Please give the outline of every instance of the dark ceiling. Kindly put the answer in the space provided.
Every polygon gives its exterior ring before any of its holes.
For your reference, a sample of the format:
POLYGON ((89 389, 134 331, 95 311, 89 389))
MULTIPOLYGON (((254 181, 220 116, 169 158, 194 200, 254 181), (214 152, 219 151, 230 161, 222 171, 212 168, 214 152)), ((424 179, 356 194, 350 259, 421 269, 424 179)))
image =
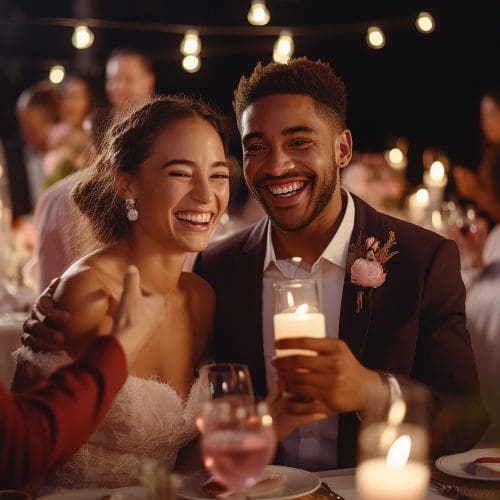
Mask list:
MULTIPOLYGON (((479 145, 478 104, 481 93, 488 88, 500 86, 500 6, 498 1, 401 1, 393 2, 317 0, 266 0, 271 16, 271 25, 301 27, 310 33, 295 37, 295 54, 324 59, 332 63, 347 84, 349 126, 353 130, 355 145, 359 150, 382 150, 389 135, 405 135, 410 141, 410 154, 419 155, 423 147, 431 146, 443 148, 455 162, 475 163, 479 145), (364 31, 370 22, 376 22, 385 29, 388 44, 381 50, 368 49, 364 41, 364 31), (430 35, 424 36, 415 30, 411 20, 422 10, 432 12, 438 28, 430 35)), ((157 90, 161 92, 185 92, 203 95, 225 111, 230 112, 232 91, 241 73, 248 73, 257 61, 270 61, 275 36, 202 36, 202 69, 196 74, 187 74, 181 69, 178 49, 182 35, 123 29, 94 29, 96 42, 84 57, 70 45, 71 27, 30 25, 24 21, 45 18, 72 18, 81 15, 113 21, 235 27, 248 25, 245 17, 251 0, 160 1, 70 0, 0 0, 0 60, 3 70, 0 75, 0 89, 3 95, 0 131, 2 135, 11 132, 15 124, 13 109, 15 98, 24 87, 45 76, 51 63, 62 62, 69 68, 84 64, 101 86, 103 62, 112 48, 121 45, 136 45, 152 54, 158 76, 157 90)), ((418 165, 410 173, 418 180, 418 165)))

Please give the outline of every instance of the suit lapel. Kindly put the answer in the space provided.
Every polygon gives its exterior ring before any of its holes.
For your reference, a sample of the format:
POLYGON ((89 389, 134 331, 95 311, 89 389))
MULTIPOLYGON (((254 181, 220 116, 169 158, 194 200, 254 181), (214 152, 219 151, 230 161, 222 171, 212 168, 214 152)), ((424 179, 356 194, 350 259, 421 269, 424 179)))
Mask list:
POLYGON ((265 254, 266 244, 266 238, 259 233, 263 233, 267 224, 260 224, 256 228, 244 249, 244 253, 241 256, 241 268, 245 275, 241 286, 247 290, 243 293, 247 298, 244 325, 243 324, 246 355, 248 359, 248 364, 251 368, 254 387, 256 394, 264 396, 267 391, 264 356, 263 340, 262 291, 263 282, 262 277, 262 271, 265 254), (254 245, 253 240, 254 235, 258 243, 254 245))
MULTIPOLYGON (((346 280, 344 284, 342 297, 339 330, 339 338, 346 342, 356 357, 361 361, 363 360, 364 348, 371 318, 373 296, 374 290, 367 290, 363 295, 363 304, 360 312, 356 312, 358 286, 347 281, 348 279, 346 274, 346 280)), ((372 235, 380 240, 378 224, 378 213, 352 194, 355 204, 355 220, 349 247, 360 237, 364 240, 372 235)))
POLYGON ((227 303, 220 305, 225 326, 224 331, 228 333, 223 345, 220 345, 220 351, 225 353, 226 361, 237 361, 247 364, 250 369, 253 383, 256 394, 264 396, 267 391, 264 356, 262 321, 262 271, 266 247, 265 231, 267 226, 267 218, 254 227, 243 247, 243 251, 238 254, 233 268, 226 270, 230 284, 226 289, 233 290, 234 295, 226 297, 227 303))

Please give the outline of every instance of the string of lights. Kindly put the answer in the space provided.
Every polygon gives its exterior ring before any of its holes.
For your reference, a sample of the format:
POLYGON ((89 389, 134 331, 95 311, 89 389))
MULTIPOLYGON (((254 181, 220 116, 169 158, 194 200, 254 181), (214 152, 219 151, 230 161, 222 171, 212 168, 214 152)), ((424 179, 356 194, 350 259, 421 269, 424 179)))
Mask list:
MULTIPOLYGON (((270 14, 264 0, 252 0, 247 18, 250 25, 212 26, 114 21, 101 19, 51 18, 28 18, 14 19, 0 18, 0 26, 12 28, 23 26, 57 26, 74 29, 70 40, 76 49, 85 50, 92 46, 96 35, 93 30, 118 30, 165 33, 183 36, 179 49, 182 56, 182 68, 189 73, 196 73, 201 67, 202 37, 208 38, 214 36, 276 37, 273 47, 273 60, 285 65, 293 55, 296 39, 302 37, 312 37, 321 38, 364 34, 367 45, 373 49, 382 49, 386 42, 386 31, 414 27, 422 34, 428 34, 435 30, 435 20, 429 12, 420 12, 417 16, 362 23, 336 24, 329 24, 309 26, 269 26, 270 14)), ((54 64, 49 71, 49 79, 55 83, 62 82, 66 68, 60 64, 54 64)))

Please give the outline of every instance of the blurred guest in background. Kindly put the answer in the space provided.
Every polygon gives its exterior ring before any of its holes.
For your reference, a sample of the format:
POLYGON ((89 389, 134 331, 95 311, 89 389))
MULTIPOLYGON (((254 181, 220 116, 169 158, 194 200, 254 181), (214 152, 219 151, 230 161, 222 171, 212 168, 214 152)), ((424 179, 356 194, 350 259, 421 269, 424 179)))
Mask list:
MULTIPOLYGON (((76 234, 86 230, 86 222, 71 200, 70 193, 74 183, 74 176, 69 176, 47 190, 36 206, 35 225, 37 245, 36 249, 37 263, 35 272, 38 292, 43 290, 54 277, 61 275, 68 266, 88 249, 75 243, 77 239, 81 243, 82 237, 75 238, 76 234)), ((88 158, 99 144, 104 133, 114 116, 121 117, 133 108, 144 104, 150 99, 154 91, 155 78, 152 62, 149 57, 137 49, 129 48, 117 48, 111 53, 106 64, 106 75, 105 88, 110 107, 96 108, 86 122, 91 138, 91 144, 84 154, 79 156, 76 167, 81 168, 89 163, 88 158)))
MULTIPOLYGON (((452 235, 457 242, 463 258, 467 258, 472 267, 472 275, 468 277, 469 286, 467 291, 466 304, 467 325, 470 332, 472 344, 476 358, 484 402, 491 416, 491 424, 482 440, 489 444, 500 445, 500 401, 498 385, 500 378, 500 226, 500 218, 496 218, 496 224, 488 235, 486 221, 479 219, 476 230, 465 233, 453 228, 452 235)), ((500 213, 500 144, 486 149, 479 169, 485 173, 484 187, 492 201, 491 206, 497 208, 489 213, 500 213)))
MULTIPOLYGON (((487 185, 490 175, 487 169, 491 167, 491 162, 481 162, 481 163, 476 173, 462 166, 455 166, 453 172, 456 185, 459 194, 464 198, 472 201, 477 204, 478 208, 494 220, 500 220, 500 207, 497 200, 487 185)), ((500 145, 500 87, 487 92, 483 95, 480 106, 480 121, 483 138, 483 146, 486 150, 490 145, 500 145)))
POLYGON ((89 145, 90 141, 90 135, 84 126, 84 122, 91 112, 94 106, 93 95, 90 84, 84 77, 75 74, 66 76, 61 85, 60 122, 51 129, 49 135, 49 146, 50 150, 43 159, 43 164, 46 176, 44 187, 48 187, 71 173, 79 167, 79 160, 82 154, 89 145))
POLYGON ((60 92, 58 88, 47 82, 39 82, 24 90, 19 97, 16 104, 16 111, 20 136, 6 139, 3 145, 11 198, 13 219, 31 213, 42 188, 45 176, 42 164, 43 157, 49 149, 49 136, 51 127, 58 123, 60 118, 60 92))
POLYGON ((82 129, 84 120, 91 112, 95 103, 92 89, 89 81, 83 76, 75 74, 71 74, 66 76, 62 83, 61 89, 62 93, 61 98, 61 121, 68 124, 75 129, 82 129))
POLYGON ((131 107, 145 104, 153 94, 155 85, 155 78, 152 61, 146 54, 135 48, 117 48, 111 53, 106 64, 106 78, 105 87, 106 95, 112 108, 113 114, 128 111, 131 107))
MULTIPOLYGON (((44 289, 54 277, 60 276, 71 263, 83 254, 85 250, 80 243, 82 241, 81 234, 87 231, 90 235, 90 229, 86 224, 86 220, 76 207, 71 198, 70 194, 75 182, 75 175, 69 175, 47 189, 42 195, 36 205, 34 220, 36 239, 35 255, 36 261, 34 274, 38 292, 44 289)), ((90 138, 90 143, 87 148, 77 159, 74 165, 78 168, 84 168, 89 164, 99 142, 105 126, 109 118, 107 110, 100 108, 94 111, 86 120, 86 130, 90 138)))

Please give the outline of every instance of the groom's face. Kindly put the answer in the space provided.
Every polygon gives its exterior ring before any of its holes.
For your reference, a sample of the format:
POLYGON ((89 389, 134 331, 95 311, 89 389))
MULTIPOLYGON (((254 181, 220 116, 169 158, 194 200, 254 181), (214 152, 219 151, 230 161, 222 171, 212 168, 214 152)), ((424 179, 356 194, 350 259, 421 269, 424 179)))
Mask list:
POLYGON ((242 115, 241 122, 245 178, 250 190, 264 208, 275 226, 282 230, 291 232, 303 229, 329 210, 338 180, 338 166, 336 148, 336 137, 344 132, 339 130, 335 133, 335 128, 327 118, 319 115, 313 99, 309 96, 290 94, 275 94, 258 99, 246 108, 242 115))

